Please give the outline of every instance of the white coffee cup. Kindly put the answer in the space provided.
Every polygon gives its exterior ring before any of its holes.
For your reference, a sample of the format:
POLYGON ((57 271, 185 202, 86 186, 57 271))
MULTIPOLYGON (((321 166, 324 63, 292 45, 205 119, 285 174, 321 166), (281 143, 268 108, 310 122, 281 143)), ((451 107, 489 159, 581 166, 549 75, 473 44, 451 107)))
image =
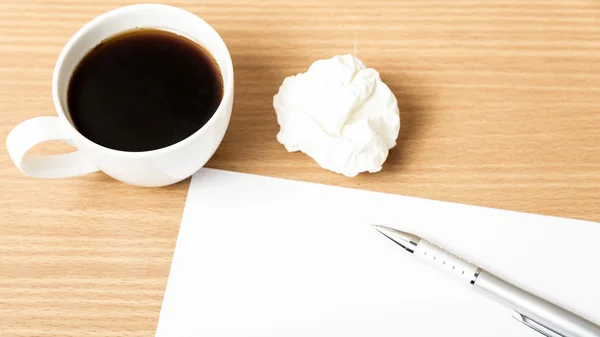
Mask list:
POLYGON ((206 22, 194 14, 179 8, 160 4, 142 4, 121 7, 100 15, 81 28, 68 42, 59 56, 53 73, 52 92, 54 103, 58 116, 37 117, 22 122, 11 131, 7 139, 7 149, 17 168, 27 176, 39 178, 67 178, 101 171, 117 180, 137 186, 154 187, 169 185, 188 178, 205 165, 221 143, 230 121, 234 92, 233 66, 228 49, 219 34, 206 22), (170 146, 146 152, 132 152, 120 151, 104 147, 91 141, 78 132, 70 120, 66 103, 69 80, 76 66, 87 52, 104 40, 117 34, 135 28, 158 28, 178 33, 200 44, 213 55, 221 71, 224 87, 222 101, 211 119, 199 130, 187 138, 170 146), (65 154, 50 156, 34 156, 26 153, 37 144, 53 140, 62 140, 76 147, 77 151, 65 154))

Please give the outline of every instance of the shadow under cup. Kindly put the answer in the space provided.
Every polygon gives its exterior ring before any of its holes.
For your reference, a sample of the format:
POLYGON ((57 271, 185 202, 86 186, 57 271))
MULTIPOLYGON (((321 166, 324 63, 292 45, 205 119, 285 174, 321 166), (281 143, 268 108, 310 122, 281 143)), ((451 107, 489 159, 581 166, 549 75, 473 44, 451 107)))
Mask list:
MULTIPOLYGON (((231 99, 232 91, 233 72, 229 53, 223 41, 215 30, 197 16, 180 8, 163 5, 133 5, 120 8, 106 13, 93 20, 85 26, 71 38, 60 57, 55 68, 53 84, 53 91, 56 107, 59 115, 68 121, 80 140, 90 146, 100 147, 108 151, 143 154, 166 150, 190 139, 209 128, 214 119, 218 119, 220 113, 231 99), (205 53, 214 58, 216 71, 220 72, 222 89, 218 105, 214 111, 206 121, 200 124, 192 131, 188 130, 185 138, 164 145, 137 149, 133 148, 111 146, 86 136, 74 121, 73 117, 69 112, 69 105, 73 99, 69 100, 69 88, 75 72, 87 56, 94 53, 93 49, 104 42, 127 33, 132 33, 140 30, 161 30, 178 35, 198 45, 205 53)), ((97 132, 109 131, 105 127, 97 132)), ((94 111, 97 115, 101 110, 94 111)))

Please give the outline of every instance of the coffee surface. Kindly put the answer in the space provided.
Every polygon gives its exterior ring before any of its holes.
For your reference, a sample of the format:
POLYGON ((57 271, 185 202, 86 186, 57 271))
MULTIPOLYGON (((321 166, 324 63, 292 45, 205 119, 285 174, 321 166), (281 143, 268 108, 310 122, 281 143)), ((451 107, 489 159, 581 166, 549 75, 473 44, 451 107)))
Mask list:
POLYGON ((88 53, 77 66, 71 78, 67 97, 69 114, 74 125, 81 134, 93 142, 112 149, 124 151, 146 151, 158 149, 177 143, 199 130, 213 115, 221 102, 223 94, 223 82, 219 68, 211 54, 195 42, 174 33, 155 29, 137 29, 107 39, 88 53))

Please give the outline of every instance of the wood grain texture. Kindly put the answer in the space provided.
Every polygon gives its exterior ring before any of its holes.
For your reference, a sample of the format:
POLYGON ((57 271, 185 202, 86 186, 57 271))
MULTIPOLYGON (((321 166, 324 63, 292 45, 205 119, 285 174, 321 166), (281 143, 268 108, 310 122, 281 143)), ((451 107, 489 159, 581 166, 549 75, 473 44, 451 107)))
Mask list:
MULTIPOLYGON (((600 2, 593 0, 480 0, 364 1, 316 0, 302 1, 184 0, 165 2, 191 11, 203 17, 219 31, 231 50, 236 76, 236 94, 231 127, 209 167, 514 210, 600 221, 600 2), (321 169, 306 154, 288 153, 275 139, 278 128, 271 101, 284 77, 303 71, 317 59, 352 52, 356 46, 357 55, 369 66, 378 70, 400 100, 402 127, 398 147, 392 150, 382 172, 350 179, 321 169)), ((3 145, 0 162, 0 336, 153 336, 164 291, 188 183, 157 189, 136 188, 113 181, 100 173, 73 179, 48 181, 26 178, 14 168, 3 145)), ((85 23, 105 11, 137 1, 3 0, 0 4, 0 131, 3 141, 16 123, 35 116, 54 114, 50 93, 53 65, 67 39, 85 23)), ((35 150, 50 154, 66 150, 53 142, 35 150)))

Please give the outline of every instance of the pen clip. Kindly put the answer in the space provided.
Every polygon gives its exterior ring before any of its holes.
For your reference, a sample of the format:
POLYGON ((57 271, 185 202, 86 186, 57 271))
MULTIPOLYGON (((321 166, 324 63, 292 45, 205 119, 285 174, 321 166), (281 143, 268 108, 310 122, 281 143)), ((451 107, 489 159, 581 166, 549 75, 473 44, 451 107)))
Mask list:
POLYGON ((567 337, 556 332, 551 329, 546 327, 539 323, 526 316, 514 311, 512 315, 513 318, 534 330, 548 337, 567 337))

